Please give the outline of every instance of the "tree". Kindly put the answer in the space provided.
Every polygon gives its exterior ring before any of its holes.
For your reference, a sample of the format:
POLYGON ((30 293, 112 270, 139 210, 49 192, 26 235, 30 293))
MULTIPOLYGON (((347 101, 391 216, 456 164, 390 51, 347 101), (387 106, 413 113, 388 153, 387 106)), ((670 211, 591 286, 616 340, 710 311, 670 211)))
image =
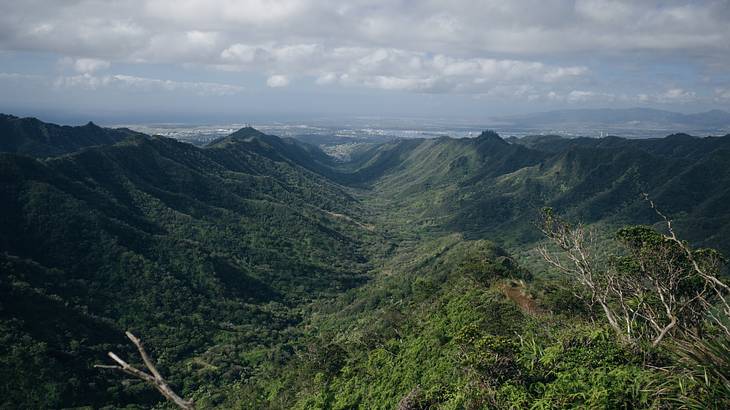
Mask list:
POLYGON ((692 251, 688 244, 677 237, 672 225, 672 221, 656 207, 655 203, 649 198, 647 194, 642 194, 644 198, 665 223, 669 234, 664 236, 665 239, 674 243, 683 251, 687 259, 691 264, 694 271, 704 282, 709 289, 710 300, 702 298, 702 303, 711 308, 715 304, 719 306, 720 310, 719 314, 714 313, 712 309, 708 309, 707 313, 709 317, 722 331, 726 336, 730 337, 730 328, 727 326, 730 321, 730 302, 727 295, 730 294, 730 287, 718 277, 719 264, 726 262, 717 251, 706 249, 698 251, 692 251))
POLYGON ((546 246, 539 247, 539 252, 547 262, 575 280, 579 286, 576 295, 584 300, 590 307, 599 306, 609 324, 624 341, 631 343, 647 340, 654 346, 658 345, 669 335, 678 333, 698 332, 705 317, 712 317, 727 333, 727 328, 712 311, 717 302, 725 308, 724 315, 728 315, 726 296, 727 285, 718 278, 722 259, 717 251, 706 249, 693 250, 675 236, 670 220, 657 211, 664 218, 670 233, 665 235, 647 227, 636 226, 620 229, 615 237, 626 251, 623 255, 603 256, 598 253, 594 233, 581 224, 572 225, 554 214, 551 209, 544 209, 541 215, 540 228, 543 233, 561 251, 552 253, 546 246))

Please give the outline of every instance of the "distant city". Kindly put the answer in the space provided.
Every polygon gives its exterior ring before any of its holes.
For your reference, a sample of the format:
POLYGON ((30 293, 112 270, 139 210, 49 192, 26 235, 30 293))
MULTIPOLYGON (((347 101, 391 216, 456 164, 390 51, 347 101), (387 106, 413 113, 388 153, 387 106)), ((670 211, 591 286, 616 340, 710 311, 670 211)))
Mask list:
POLYGON ((573 119, 552 123, 542 123, 534 120, 535 115, 531 117, 500 118, 479 123, 470 123, 446 120, 359 118, 347 120, 314 120, 308 123, 298 122, 282 122, 203 124, 168 123, 152 124, 107 124, 112 127, 123 127, 153 135, 160 135, 199 145, 203 145, 217 138, 228 135, 243 127, 250 126, 269 134, 285 137, 320 140, 326 137, 335 137, 340 143, 345 139, 360 142, 380 142, 391 139, 432 138, 447 136, 454 138, 466 138, 478 136, 484 129, 494 130, 504 137, 521 137, 529 135, 559 135, 567 137, 589 137, 596 138, 612 135, 628 138, 659 138, 677 132, 698 136, 723 135, 730 133, 730 121, 710 125, 698 126, 692 123, 682 123, 675 120, 616 120, 610 118, 599 121, 592 119, 573 119))

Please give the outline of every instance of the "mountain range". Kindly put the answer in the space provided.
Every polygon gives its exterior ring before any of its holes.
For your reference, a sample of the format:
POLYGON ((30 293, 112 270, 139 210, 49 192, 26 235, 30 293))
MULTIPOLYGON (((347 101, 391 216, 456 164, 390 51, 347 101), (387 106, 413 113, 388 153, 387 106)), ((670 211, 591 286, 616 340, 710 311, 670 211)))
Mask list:
POLYGON ((727 132, 730 128, 730 113, 720 110, 713 110, 690 114, 646 108, 629 108, 627 109, 580 109, 558 110, 529 114, 497 117, 493 119, 503 124, 509 124, 516 127, 540 129, 552 128, 608 130, 617 129, 626 131, 647 129, 685 131, 694 130, 698 131, 713 130, 723 130, 727 132))
POLYGON ((109 145, 121 141, 127 137, 140 134, 128 129, 114 129, 102 128, 91 122, 81 127, 61 126, 53 124, 45 123, 35 118, 21 118, 10 115, 0 114, 0 133, 3 137, 0 141, 0 152, 9 152, 30 155, 38 157, 55 156, 76 151, 85 147, 99 145, 109 145))
MULTIPOLYGON (((135 355, 122 336, 129 328, 142 337, 174 387, 204 408, 392 408, 409 400, 437 408, 463 408, 482 400, 484 375, 495 370, 479 349, 495 349, 513 361, 530 334, 541 352, 555 352, 550 369, 516 360, 503 366, 496 401, 591 406, 588 392, 601 391, 604 399, 630 407, 647 404, 642 392, 627 393, 632 382, 653 376, 632 353, 614 342, 576 307, 546 267, 535 260, 534 246, 542 240, 533 223, 540 208, 551 207, 604 233, 628 224, 661 225, 640 194, 647 193, 675 222, 677 230, 694 245, 730 250, 730 136, 701 138, 679 133, 655 139, 532 137, 504 139, 490 130, 477 137, 393 140, 359 146, 344 163, 301 141, 268 135, 248 127, 199 147, 158 136, 96 126, 66 127, 5 115, 0 116, 0 381, 0 407, 33 408, 151 406, 162 400, 153 389, 137 383, 120 383, 118 375, 93 368, 110 349, 126 357, 135 355), (566 377, 594 381, 586 385, 565 387, 566 377)), ((703 115, 725 121, 722 113, 703 115)))

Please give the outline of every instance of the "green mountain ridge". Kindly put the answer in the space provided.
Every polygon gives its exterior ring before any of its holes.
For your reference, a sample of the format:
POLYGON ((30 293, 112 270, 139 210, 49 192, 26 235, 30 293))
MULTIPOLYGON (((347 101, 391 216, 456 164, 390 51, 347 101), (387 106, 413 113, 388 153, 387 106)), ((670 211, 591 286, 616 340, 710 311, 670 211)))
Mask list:
MULTIPOLYGON (((489 130, 473 140, 451 138, 395 140, 358 150, 348 163, 336 162, 315 146, 245 128, 200 148, 163 137, 95 127, 63 127, 37 123, 32 130, 63 130, 64 139, 46 140, 61 146, 33 152, 1 147, 0 178, 0 321, 3 342, 0 348, 0 407, 54 408, 83 406, 149 408, 162 400, 148 385, 119 383, 119 375, 92 368, 110 349, 127 358, 135 354, 122 335, 128 329, 140 335, 175 388, 203 408, 392 408, 409 399, 422 408, 475 408, 513 403, 517 409, 540 403, 548 407, 648 407, 652 398, 629 387, 653 376, 636 355, 614 342, 609 333, 589 320, 543 266, 528 257, 540 237, 533 223, 537 210, 550 205, 571 218, 601 227, 657 223, 657 217, 638 194, 646 192, 676 220, 677 229, 694 244, 730 251, 730 136, 705 138, 676 135, 656 140, 534 138, 505 140, 489 130), (530 349, 539 349, 539 365, 527 359, 530 349), (502 355, 506 361, 493 364, 490 354, 502 355)), ((20 142, 33 133, 12 128, 4 139, 20 142)))
POLYGON ((730 136, 701 138, 675 136, 652 140, 631 140, 611 137, 604 139, 563 139, 547 143, 547 149, 530 141, 509 143, 492 133, 472 140, 437 139, 411 140, 381 146, 371 157, 379 161, 364 164, 355 175, 378 175, 369 182, 381 200, 390 202, 392 210, 402 218, 410 218, 429 228, 444 232, 459 232, 476 237, 484 236, 495 239, 518 236, 517 242, 535 240, 538 235, 530 223, 537 209, 551 205, 574 218, 591 223, 601 221, 615 224, 656 222, 655 216, 639 195, 645 192, 678 218, 677 223, 686 225, 714 223, 719 235, 692 236, 692 240, 729 251, 728 244, 724 241, 728 210, 720 205, 727 197, 727 151, 730 147, 730 136), (706 206, 714 209, 714 222, 707 219, 706 206), (390 158, 387 163, 379 158, 390 158))
POLYGON ((88 146, 107 145, 118 142, 128 137, 142 134, 126 129, 114 129, 102 128, 91 122, 83 126, 71 127, 45 123, 35 118, 20 118, 10 115, 0 114, 0 152, 10 152, 37 157, 57 156, 73 152, 88 146))
MULTIPOLYGON (((127 351, 120 336, 126 328, 137 328, 156 347, 173 361, 191 354, 218 368, 218 362, 237 363, 216 373, 221 381, 239 377, 246 360, 233 357, 256 349, 258 337, 246 328, 267 327, 266 340, 286 339, 287 329, 297 320, 296 306, 327 292, 333 292, 363 283, 366 261, 357 244, 369 235, 363 228, 331 215, 347 214, 353 220, 359 219, 357 203, 337 186, 304 169, 292 167, 286 161, 273 161, 243 147, 199 149, 167 138, 135 136, 114 145, 86 149, 74 154, 42 161, 11 154, 0 154, 2 213, 0 240, 4 262, 13 267, 3 271, 3 318, 10 320, 21 339, 29 337, 46 347, 72 356, 77 363, 50 376, 58 391, 48 397, 50 403, 106 402, 120 397, 95 388, 97 395, 90 397, 86 389, 76 390, 62 380, 69 372, 81 383, 104 383, 103 375, 89 366, 93 360, 103 360, 103 352, 113 340, 117 349, 127 351), (40 305, 57 301, 64 305, 70 322, 7 302, 28 297, 41 298, 40 305), (78 316, 115 328, 103 338, 89 337, 79 327, 78 316), (73 353, 69 345, 84 343, 87 350, 73 353), (55 273, 48 276, 28 270, 28 266, 55 273), (36 332, 38 326, 56 329, 56 333, 36 332), (229 327, 242 329, 230 335, 229 327), (201 325, 201 315, 206 317, 206 325, 201 325), (229 345, 231 351, 217 352, 229 345)), ((192 371, 206 380, 205 371, 192 371)))

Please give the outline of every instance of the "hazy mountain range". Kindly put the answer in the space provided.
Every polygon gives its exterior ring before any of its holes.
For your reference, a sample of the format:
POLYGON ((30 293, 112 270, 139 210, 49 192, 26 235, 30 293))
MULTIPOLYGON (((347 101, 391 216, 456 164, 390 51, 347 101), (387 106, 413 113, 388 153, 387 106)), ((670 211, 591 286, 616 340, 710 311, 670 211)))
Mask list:
POLYGON ((521 115, 498 117, 494 119, 504 125, 519 127, 541 129, 564 129, 574 132, 582 130, 587 131, 594 130, 589 135, 594 136, 596 130, 617 131, 635 131, 648 130, 664 131, 668 130, 679 131, 709 132, 715 134, 723 134, 730 130, 730 113, 720 110, 714 110, 692 114, 687 114, 647 108, 631 108, 629 109, 582 109, 560 110, 521 115))

